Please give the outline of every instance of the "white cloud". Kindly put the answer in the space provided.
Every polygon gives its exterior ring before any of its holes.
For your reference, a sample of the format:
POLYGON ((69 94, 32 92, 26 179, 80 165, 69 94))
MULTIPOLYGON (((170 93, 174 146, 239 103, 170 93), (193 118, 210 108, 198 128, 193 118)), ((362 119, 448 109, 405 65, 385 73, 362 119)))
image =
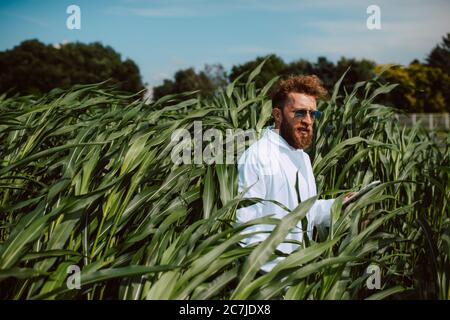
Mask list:
MULTIPOLYGON (((450 20, 447 15, 450 10, 450 1, 444 0, 423 1, 419 0, 342 0, 337 1, 325 0, 233 0, 222 1, 206 0, 121 0, 120 7, 110 8, 110 13, 154 17, 183 17, 233 15, 238 13, 245 18, 245 14, 256 15, 262 12, 269 13, 265 16, 281 18, 280 13, 295 13, 294 19, 298 18, 298 28, 292 28, 292 20, 288 21, 290 28, 286 28, 278 39, 276 34, 268 34, 265 41, 258 39, 244 39, 245 35, 238 35, 234 46, 219 47, 219 38, 210 39, 210 47, 216 46, 217 50, 210 50, 222 63, 228 60, 229 65, 236 64, 236 59, 252 59, 257 56, 273 53, 280 55, 285 59, 293 59, 304 58, 312 60, 319 56, 325 56, 333 60, 339 59, 341 56, 372 59, 380 63, 408 63, 414 58, 423 59, 450 29, 450 20), (377 4, 381 9, 381 30, 367 30, 366 25, 367 16, 366 8, 372 4, 377 4)), ((186 61, 174 58, 164 70, 166 74, 161 77, 151 76, 151 84, 162 83, 163 78, 171 78, 176 70, 190 65, 193 61, 186 61)), ((268 24, 278 23, 283 25, 284 21, 268 21, 268 24)), ((210 58, 198 56, 197 60, 206 60, 210 58)))
POLYGON ((413 6, 394 5, 386 3, 380 4, 381 12, 381 30, 367 30, 366 25, 367 14, 345 19, 317 19, 313 22, 308 22, 304 24, 306 32, 290 37, 291 47, 296 49, 296 56, 318 56, 322 55, 336 60, 341 56, 372 59, 381 63, 408 63, 415 58, 424 59, 426 54, 433 48, 450 29, 450 21, 447 16, 449 11, 444 8, 450 9, 450 2, 442 8, 425 4, 413 6))

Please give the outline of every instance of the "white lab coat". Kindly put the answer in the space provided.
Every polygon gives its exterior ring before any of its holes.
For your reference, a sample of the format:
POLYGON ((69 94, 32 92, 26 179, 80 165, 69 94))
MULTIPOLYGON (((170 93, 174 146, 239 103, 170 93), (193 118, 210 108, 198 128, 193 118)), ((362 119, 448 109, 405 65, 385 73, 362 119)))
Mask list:
MULTIPOLYGON (((292 210, 299 205, 297 193, 295 189, 296 175, 298 175, 299 196, 302 202, 316 195, 316 186, 309 155, 302 150, 291 147, 272 127, 264 129, 263 136, 243 153, 238 162, 238 169, 239 173, 238 184, 239 192, 250 186, 244 197, 249 198, 256 197, 268 200, 276 200, 292 210)), ((288 212, 276 204, 269 202, 263 202, 237 210, 237 220, 238 224, 267 215, 272 215, 276 218, 283 218, 288 212)), ((307 214, 308 224, 308 237, 312 238, 313 229, 315 225, 321 225, 330 226, 330 209, 335 199, 329 200, 317 200, 307 214)), ((269 233, 260 233, 245 239, 242 244, 247 245, 265 240, 269 233)), ((293 243, 281 243, 276 249, 288 254, 297 249, 300 245, 293 243)), ((299 221, 297 227, 289 233, 287 238, 302 242, 301 221, 299 221)), ((245 229, 245 233, 257 231, 269 231, 273 229, 274 225, 257 225, 245 229)), ((281 257, 264 265, 261 270, 268 272, 283 258, 281 257)))

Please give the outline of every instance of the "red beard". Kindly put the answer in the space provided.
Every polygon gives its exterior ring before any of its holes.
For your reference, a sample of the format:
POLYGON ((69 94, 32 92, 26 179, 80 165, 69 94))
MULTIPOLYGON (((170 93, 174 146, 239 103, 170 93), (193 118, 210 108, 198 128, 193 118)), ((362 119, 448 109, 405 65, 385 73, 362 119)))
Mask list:
POLYGON ((292 126, 284 120, 280 123, 280 135, 293 147, 297 149, 307 149, 311 145, 313 136, 313 131, 312 126, 309 126, 301 124, 295 125, 297 126, 292 126))

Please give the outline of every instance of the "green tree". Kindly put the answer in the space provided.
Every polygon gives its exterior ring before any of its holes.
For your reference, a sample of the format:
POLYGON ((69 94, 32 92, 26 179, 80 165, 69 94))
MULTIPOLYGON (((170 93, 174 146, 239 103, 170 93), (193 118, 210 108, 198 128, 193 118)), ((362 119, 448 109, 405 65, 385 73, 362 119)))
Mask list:
MULTIPOLYGON (((342 85, 349 91, 351 91, 356 83, 362 81, 366 81, 373 78, 375 75, 375 71, 376 63, 373 61, 365 59, 358 60, 353 58, 347 59, 349 58, 342 57, 336 64, 335 76, 339 77, 348 69, 347 73, 343 81, 342 85)), ((335 78, 334 83, 339 79, 335 78)))
POLYGON ((448 74, 450 73, 450 33, 446 33, 448 34, 442 38, 442 43, 438 44, 430 53, 426 59, 429 66, 435 67, 440 69, 448 74))
POLYGON ((291 75, 311 74, 314 73, 314 69, 313 64, 308 61, 304 59, 299 59, 288 64, 284 72, 284 74, 288 76, 291 75))
MULTIPOLYGON (((450 87, 450 77, 439 68, 432 67, 414 60, 409 66, 405 67, 399 66, 395 66, 389 69, 383 74, 382 79, 391 83, 398 83, 399 85, 396 89, 389 93, 383 101, 408 112, 414 112, 418 113, 427 112, 450 112, 449 103, 445 98, 445 88, 450 87)), ((384 66, 380 65, 376 69, 379 70, 384 66)))
POLYGON ((267 60, 259 75, 255 80, 255 87, 261 88, 276 75, 285 78, 291 75, 310 74, 316 74, 323 82, 325 87, 331 92, 335 83, 344 72, 350 67, 349 71, 343 85, 347 87, 351 90, 355 82, 367 80, 374 76, 374 71, 375 63, 369 60, 363 59, 361 60, 342 58, 335 64, 324 57, 319 57, 314 64, 304 59, 300 59, 287 64, 277 55, 271 54, 272 55, 262 56, 238 65, 232 67, 228 79, 222 65, 206 65, 204 71, 196 73, 192 68, 178 71, 175 75, 175 80, 165 79, 162 85, 155 87, 153 93, 154 99, 173 93, 179 93, 185 91, 196 90, 200 90, 203 95, 211 94, 214 89, 220 87, 224 87, 229 82, 233 81, 240 75, 246 72, 249 73, 255 69, 262 61, 267 60))
MULTIPOLYGON (((448 34, 442 38, 442 43, 437 45, 430 53, 427 58, 428 65, 438 68, 449 76, 450 76, 450 33, 446 33, 448 34)), ((450 86, 446 85, 443 89, 445 100, 448 107, 450 104, 450 86)))
POLYGON ((170 94, 175 93, 174 85, 174 81, 169 79, 164 79, 162 85, 153 87, 153 95, 152 93, 153 100, 157 100, 162 97, 170 94))
POLYGON ((34 39, 25 41, 10 50, 0 52, 0 92, 8 91, 12 94, 42 94, 56 88, 67 88, 75 84, 97 83, 110 79, 112 83, 117 85, 120 90, 131 92, 137 92, 143 89, 141 77, 137 66, 130 58, 122 62, 120 54, 110 47, 97 42, 89 44, 77 43, 62 44, 58 47, 51 45, 46 45, 34 39))
POLYGON ((227 74, 224 68, 221 64, 206 64, 204 70, 205 73, 212 83, 215 88, 224 87, 228 84, 228 79, 227 74))
POLYGON ((336 72, 336 68, 333 62, 326 59, 328 58, 325 57, 318 57, 317 62, 313 64, 313 68, 312 73, 317 75, 321 80, 326 88, 329 90, 331 90, 334 84, 338 78, 339 76, 336 72))
POLYGON ((245 72, 249 73, 255 69, 260 63, 266 59, 268 59, 265 64, 257 78, 255 80, 255 85, 258 89, 264 87, 273 77, 278 76, 285 74, 286 68, 287 67, 284 61, 279 57, 273 54, 265 56, 259 57, 240 65, 233 66, 230 73, 229 78, 230 81, 234 81, 238 76, 245 72))
POLYGON ((341 58, 336 64, 324 57, 318 57, 317 61, 313 62, 303 59, 296 60, 287 64, 278 56, 272 54, 267 56, 257 58, 240 65, 233 66, 229 78, 231 82, 243 72, 249 72, 261 63, 264 59, 268 59, 256 81, 256 86, 261 87, 274 76, 279 76, 285 78, 291 75, 310 74, 315 74, 321 79, 324 85, 328 90, 332 90, 335 83, 344 72, 350 67, 350 70, 344 81, 344 85, 351 88, 355 82, 367 80, 374 76, 375 62, 364 59, 360 60, 354 59, 341 58))
POLYGON ((211 95, 216 88, 225 86, 227 82, 226 74, 222 65, 218 64, 210 65, 206 64, 204 70, 197 73, 193 67, 177 71, 174 76, 174 80, 168 79, 164 79, 163 84, 159 86, 155 86, 153 89, 153 99, 156 100, 168 94, 180 93, 188 91, 200 90, 200 95, 205 97, 211 95))

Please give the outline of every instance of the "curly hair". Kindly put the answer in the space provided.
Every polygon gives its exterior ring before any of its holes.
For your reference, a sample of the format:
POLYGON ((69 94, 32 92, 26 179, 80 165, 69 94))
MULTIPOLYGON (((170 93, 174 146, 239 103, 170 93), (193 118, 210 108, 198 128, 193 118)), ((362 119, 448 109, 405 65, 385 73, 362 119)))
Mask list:
POLYGON ((303 93, 315 97, 316 99, 324 97, 327 95, 327 91, 323 86, 321 80, 315 75, 303 75, 293 76, 293 75, 284 80, 280 80, 277 85, 275 90, 272 95, 272 105, 274 108, 278 108, 282 109, 285 105, 288 99, 289 93, 303 93))

